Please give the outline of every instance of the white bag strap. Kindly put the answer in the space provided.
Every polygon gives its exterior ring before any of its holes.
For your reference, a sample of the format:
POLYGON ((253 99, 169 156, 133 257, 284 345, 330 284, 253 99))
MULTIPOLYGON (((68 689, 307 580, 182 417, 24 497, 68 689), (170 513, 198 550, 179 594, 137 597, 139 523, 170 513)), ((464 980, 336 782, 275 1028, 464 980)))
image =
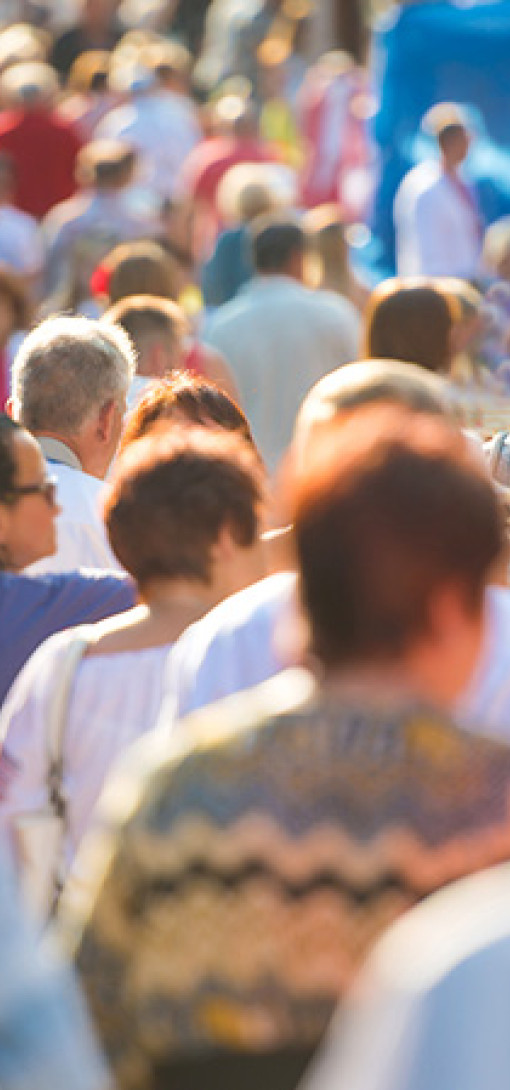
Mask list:
POLYGON ((64 744, 71 690, 79 663, 95 636, 93 628, 84 626, 70 639, 64 659, 59 665, 59 674, 53 691, 49 709, 47 733, 48 754, 47 765, 47 787, 50 806, 60 823, 61 833, 58 857, 55 861, 54 888, 54 910, 62 888, 64 868, 64 839, 67 823, 67 800, 63 791, 64 768, 64 744))

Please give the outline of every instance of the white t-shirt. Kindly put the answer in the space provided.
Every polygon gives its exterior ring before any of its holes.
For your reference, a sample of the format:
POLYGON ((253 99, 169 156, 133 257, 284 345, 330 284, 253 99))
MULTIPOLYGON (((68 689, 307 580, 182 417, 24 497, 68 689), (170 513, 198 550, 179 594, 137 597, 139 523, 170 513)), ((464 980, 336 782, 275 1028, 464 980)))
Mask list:
POLYGON ((453 708, 453 714, 457 723, 467 729, 499 738, 510 742, 510 589, 492 585, 485 594, 485 635, 477 666, 468 686, 453 708))
MULTIPOLYGON (((64 757, 63 790, 68 802, 68 837, 65 846, 66 862, 70 864, 91 819, 93 809, 112 765, 130 744, 153 727, 160 707, 164 667, 171 644, 139 651, 86 657, 80 661, 73 683, 64 734, 63 753, 64 757)), ((13 772, 0 793, 0 832, 7 832, 16 839, 15 822, 46 806, 48 799, 47 777, 48 767, 48 714, 56 684, 62 670, 73 629, 50 637, 34 653, 16 679, 5 702, 0 719, 0 744, 13 772)))
POLYGON ((57 477, 57 499, 62 509, 57 521, 57 550, 55 554, 38 561, 27 569, 31 574, 41 574, 51 572, 66 572, 82 568, 90 568, 120 571, 120 566, 109 545, 101 515, 101 498, 107 486, 105 482, 82 471, 60 463, 50 462, 48 466, 49 475, 57 477))
POLYGON ((397 192, 394 206, 397 252, 397 271, 400 276, 430 275, 469 278, 480 272, 482 236, 475 208, 443 171, 439 163, 426 162, 419 165, 406 175, 397 192))
MULTIPOLYGON (((241 691, 268 679, 285 667, 295 664, 300 650, 299 614, 295 600, 296 577, 291 572, 272 576, 227 599, 186 631, 177 642, 171 655, 165 680, 165 706, 167 719, 173 713, 178 719, 232 693, 241 691)), ((492 585, 485 594, 485 635, 478 662, 470 683, 451 711, 455 721, 464 728, 510 740, 510 589, 492 585)))
POLYGON ((183 633, 170 655, 165 678, 165 710, 161 717, 163 722, 182 717, 222 698, 252 687, 270 678, 295 661, 292 645, 298 624, 298 616, 294 601, 296 577, 293 573, 278 573, 259 582, 226 599, 183 633))
POLYGON ((8 265, 21 275, 32 275, 37 273, 42 269, 44 257, 41 235, 37 221, 31 216, 12 206, 2 206, 0 210, 0 263, 8 265))

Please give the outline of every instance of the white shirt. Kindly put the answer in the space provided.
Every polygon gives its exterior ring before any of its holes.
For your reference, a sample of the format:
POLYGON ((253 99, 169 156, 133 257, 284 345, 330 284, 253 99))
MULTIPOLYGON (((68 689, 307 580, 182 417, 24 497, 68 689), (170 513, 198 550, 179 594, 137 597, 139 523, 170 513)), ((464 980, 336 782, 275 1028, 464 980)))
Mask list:
POLYGON ((474 209, 459 192, 454 183, 443 171, 439 163, 424 162, 406 174, 397 192, 394 207, 397 253, 397 271, 400 276, 430 275, 470 278, 480 271, 482 241, 479 220, 474 209))
POLYGON ((242 691, 270 678, 295 661, 291 644, 297 623, 297 610, 294 600, 296 578, 293 573, 278 573, 247 588, 225 600, 185 631, 176 644, 169 658, 165 681, 165 709, 162 713, 162 722, 169 722, 174 716, 180 718, 226 696, 242 691))
POLYGON ((358 358, 359 316, 349 301, 329 291, 311 291, 293 278, 283 275, 257 276, 243 287, 233 300, 217 310, 204 330, 203 339, 219 351, 231 366, 240 394, 240 399, 252 427, 255 439, 270 470, 275 469, 291 439, 296 415, 303 399, 313 385, 328 372, 358 358))
POLYGON ((183 95, 168 91, 146 93, 136 96, 130 104, 117 107, 108 113, 96 128, 94 136, 99 139, 121 139, 132 145, 141 155, 140 185, 152 189, 162 197, 172 196, 175 188, 175 182, 183 161, 189 153, 202 138, 194 107, 190 99, 183 95))
POLYGON ((108 486, 101 480, 83 472, 79 467, 79 463, 65 445, 45 437, 37 437, 48 461, 48 473, 57 478, 57 500, 62 509, 57 521, 57 551, 53 556, 47 557, 30 566, 27 570, 30 574, 41 574, 49 572, 65 572, 83 568, 91 568, 119 571, 120 566, 109 545, 101 515, 101 499, 108 486), (53 455, 57 458, 64 457, 68 463, 73 460, 73 465, 54 460, 53 455))
POLYGON ((510 589, 492 585, 485 595, 485 634, 477 665, 468 686, 453 708, 453 714, 456 722, 465 728, 510 742, 510 589))
MULTIPOLYGON (((153 727, 160 707, 164 667, 171 645, 166 645, 139 651, 86 657, 79 662, 72 688, 64 735, 63 753, 64 757, 63 790, 68 802, 68 837, 65 846, 66 859, 69 866, 90 822, 93 810, 109 771, 116 760, 130 744, 153 727)), ((48 715, 53 693, 65 660, 73 630, 50 637, 36 650, 16 679, 5 702, 0 719, 0 742, 11 767, 15 769, 0 798, 0 832, 8 832, 16 840, 16 822, 44 807, 47 803, 48 741, 48 715)))
POLYGON ((38 223, 33 217, 12 206, 6 205, 0 207, 0 262, 10 267, 20 274, 25 275, 34 275, 42 269, 44 259, 42 241, 38 223))
MULTIPOLYGON (((165 703, 167 719, 171 713, 180 718, 217 700, 265 681, 287 666, 296 664, 302 646, 299 629, 300 622, 296 598, 296 576, 291 573, 280 573, 266 579, 227 599, 182 634, 170 657, 165 683, 165 703)), ((510 589, 491 585, 485 595, 485 633, 478 660, 469 684, 452 709, 454 720, 463 728, 510 741, 510 589)))

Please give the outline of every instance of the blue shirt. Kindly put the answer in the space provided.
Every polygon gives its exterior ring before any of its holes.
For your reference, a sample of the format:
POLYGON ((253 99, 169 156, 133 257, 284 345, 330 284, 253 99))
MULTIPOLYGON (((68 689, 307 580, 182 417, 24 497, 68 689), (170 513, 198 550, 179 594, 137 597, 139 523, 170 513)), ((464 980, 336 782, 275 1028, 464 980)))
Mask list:
POLYGON ((42 576, 29 576, 0 572, 0 704, 4 698, 17 673, 38 645, 49 636, 68 627, 96 621, 130 608, 135 604, 135 592, 132 582, 125 577, 98 572, 53 574, 42 576))

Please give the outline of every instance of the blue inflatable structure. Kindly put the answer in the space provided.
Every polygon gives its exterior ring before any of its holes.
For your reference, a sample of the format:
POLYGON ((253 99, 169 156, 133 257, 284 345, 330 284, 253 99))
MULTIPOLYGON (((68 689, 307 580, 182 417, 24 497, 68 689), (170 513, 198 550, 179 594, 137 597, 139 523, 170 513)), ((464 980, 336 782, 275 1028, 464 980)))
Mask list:
POLYGON ((428 1, 395 7, 375 29, 372 58, 372 74, 379 107, 373 123, 373 135, 379 160, 379 179, 374 200, 371 243, 365 256, 377 278, 394 274, 395 254, 392 209, 395 193, 404 173, 425 157, 434 153, 432 139, 421 129, 421 122, 429 107, 441 101, 453 101, 465 105, 474 139, 466 166, 468 174, 477 190, 487 224, 510 212, 510 0, 470 3, 428 1))

